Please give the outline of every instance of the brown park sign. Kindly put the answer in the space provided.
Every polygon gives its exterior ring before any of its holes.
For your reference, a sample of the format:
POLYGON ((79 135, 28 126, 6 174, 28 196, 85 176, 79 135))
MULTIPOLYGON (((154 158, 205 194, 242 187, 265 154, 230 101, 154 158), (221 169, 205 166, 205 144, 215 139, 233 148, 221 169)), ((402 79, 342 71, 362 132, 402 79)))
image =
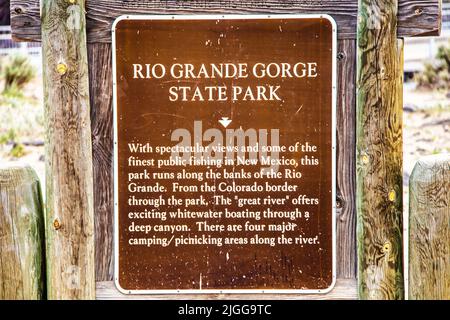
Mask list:
POLYGON ((117 287, 124 293, 229 292, 326 292, 332 288, 335 278, 335 180, 336 24, 326 15, 241 16, 125 16, 117 19, 113 28, 115 159, 115 279, 117 287))

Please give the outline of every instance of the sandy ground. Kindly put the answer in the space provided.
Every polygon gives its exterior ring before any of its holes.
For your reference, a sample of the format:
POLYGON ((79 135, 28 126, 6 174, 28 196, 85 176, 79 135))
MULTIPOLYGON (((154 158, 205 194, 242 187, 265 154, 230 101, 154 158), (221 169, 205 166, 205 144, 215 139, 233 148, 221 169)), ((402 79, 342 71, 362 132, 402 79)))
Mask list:
POLYGON ((43 102, 42 83, 40 77, 37 77, 23 89, 23 97, 14 97, 4 96, 1 92, 3 89, 3 84, 0 80, 0 143, 0 161, 2 164, 11 163, 11 164, 20 163, 28 164, 33 167, 40 178, 42 183, 45 175, 44 146, 32 146, 35 144, 41 144, 44 140, 44 119, 43 102), (19 157, 14 156, 13 152, 14 146, 18 143, 23 144, 23 155, 19 157), (9 140, 10 132, 14 132, 14 140, 9 140))
POLYGON ((413 112, 404 112, 404 168, 405 178, 408 178, 413 168, 416 161, 422 156, 443 153, 450 153, 450 108, 443 110, 421 110, 413 112))

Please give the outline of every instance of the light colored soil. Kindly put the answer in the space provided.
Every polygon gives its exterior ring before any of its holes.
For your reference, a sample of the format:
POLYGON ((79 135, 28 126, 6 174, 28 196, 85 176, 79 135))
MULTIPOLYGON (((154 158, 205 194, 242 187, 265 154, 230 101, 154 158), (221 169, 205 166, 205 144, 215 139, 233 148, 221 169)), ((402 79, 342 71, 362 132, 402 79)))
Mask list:
POLYGON ((436 109, 420 110, 413 112, 404 112, 404 172, 408 178, 416 162, 422 156, 441 153, 450 153, 450 108, 444 109, 436 109))
POLYGON ((434 109, 439 108, 446 109, 450 108, 450 97, 446 97, 449 93, 445 91, 432 91, 424 89, 416 89, 415 83, 406 83, 404 86, 404 106, 413 107, 418 110, 425 109, 434 109))
POLYGON ((23 163, 29 164, 36 172, 43 183, 45 175, 44 147, 28 146, 23 146, 24 155, 20 157, 16 157, 11 153, 15 143, 29 143, 44 142, 44 127, 43 95, 41 78, 37 77, 24 88, 22 97, 6 97, 2 94, 3 88, 3 84, 0 80, 0 142, 4 136, 9 137, 11 130, 15 137, 13 141, 9 141, 0 144, 0 162, 23 163))

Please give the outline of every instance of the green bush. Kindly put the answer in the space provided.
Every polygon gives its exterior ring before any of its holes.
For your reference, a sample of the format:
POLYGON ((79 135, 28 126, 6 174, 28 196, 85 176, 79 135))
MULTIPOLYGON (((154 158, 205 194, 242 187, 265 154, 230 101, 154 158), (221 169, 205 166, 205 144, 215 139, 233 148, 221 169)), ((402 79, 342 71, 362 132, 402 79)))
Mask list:
POLYGON ((435 67, 431 64, 429 63, 425 63, 424 66, 424 70, 415 75, 415 80, 418 86, 423 88, 427 88, 431 89, 436 86, 438 77, 438 72, 435 67))
POLYGON ((12 55, 6 62, 3 67, 1 71, 1 75, 4 80, 4 93, 13 92, 16 94, 20 93, 20 90, 35 77, 36 73, 36 69, 30 62, 27 56, 21 55, 12 55))
POLYGON ((10 156, 14 158, 20 158, 27 154, 27 153, 23 144, 14 144, 12 148, 9 153, 10 156))
POLYGON ((449 81, 450 77, 450 47, 446 46, 442 46, 438 48, 438 52, 436 55, 436 60, 433 64, 429 63, 424 63, 424 70, 415 75, 415 80, 418 86, 418 87, 430 89, 441 89, 446 90, 450 89, 450 85, 449 81))
POLYGON ((15 141, 17 136, 16 131, 12 128, 5 133, 4 134, 0 134, 0 145, 15 141))

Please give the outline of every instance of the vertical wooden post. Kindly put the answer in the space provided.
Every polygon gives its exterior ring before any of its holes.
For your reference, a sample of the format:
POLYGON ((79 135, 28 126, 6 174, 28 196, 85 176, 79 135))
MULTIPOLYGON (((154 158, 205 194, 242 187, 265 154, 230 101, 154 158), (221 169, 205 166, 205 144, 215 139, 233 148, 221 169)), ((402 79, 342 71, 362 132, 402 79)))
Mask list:
POLYGON ((10 10, 9 12, 10 6, 10 1, 8 0, 0 0, 0 26, 6 25, 10 25, 10 10))
POLYGON ((422 158, 417 163, 410 178, 410 194, 409 263, 409 299, 429 299, 450 300, 450 155, 441 154, 422 158))
POLYGON ((92 157, 90 115, 88 69, 86 39, 85 0, 42 0, 41 6, 44 90, 44 100, 46 116, 46 130, 47 210, 47 256, 48 298, 53 299, 95 299, 94 248, 93 189, 92 157))
POLYGON ((0 167, 0 300, 8 299, 15 300, 21 299, 30 300, 45 298, 45 285, 44 218, 39 180, 33 169, 27 166, 0 167))
POLYGON ((89 74, 90 84, 91 110, 91 118, 93 151, 94 195, 95 227, 95 245, 96 281, 102 281, 113 280, 114 265, 113 260, 114 255, 113 248, 113 216, 113 136, 112 85, 112 47, 110 43, 88 43, 89 74))
POLYGON ((338 46, 338 90, 337 131, 337 231, 337 250, 336 254, 337 262, 337 274, 338 278, 356 278, 356 219, 355 196, 355 139, 356 97, 355 93, 356 79, 356 40, 340 40, 338 46))
POLYGON ((359 0, 359 11, 357 33, 357 130, 356 138, 357 174, 357 240, 358 262, 358 290, 360 299, 400 299, 404 298, 402 251, 402 103, 402 68, 399 62, 397 36, 397 15, 398 5, 397 0, 359 0))

